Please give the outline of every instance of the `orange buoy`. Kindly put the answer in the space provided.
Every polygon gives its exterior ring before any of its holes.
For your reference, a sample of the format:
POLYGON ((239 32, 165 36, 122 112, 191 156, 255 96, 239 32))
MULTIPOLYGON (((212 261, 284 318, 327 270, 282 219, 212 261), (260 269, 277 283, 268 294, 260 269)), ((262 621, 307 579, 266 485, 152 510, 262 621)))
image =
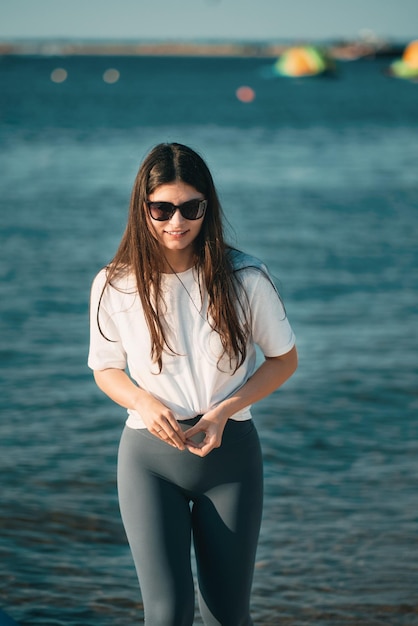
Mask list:
POLYGON ((236 96, 241 102, 248 103, 252 102, 255 98, 255 92, 251 87, 247 86, 240 86, 236 91, 236 96))

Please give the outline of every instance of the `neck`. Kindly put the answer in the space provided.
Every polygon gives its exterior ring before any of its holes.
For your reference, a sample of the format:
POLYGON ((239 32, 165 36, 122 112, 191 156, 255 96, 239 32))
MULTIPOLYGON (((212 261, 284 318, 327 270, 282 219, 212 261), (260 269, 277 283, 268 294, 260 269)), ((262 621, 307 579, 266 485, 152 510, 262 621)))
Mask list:
POLYGON ((165 273, 179 273, 184 272, 193 267, 196 262, 196 258, 194 252, 192 252, 186 255, 184 254, 179 255, 175 254, 165 254, 165 273))

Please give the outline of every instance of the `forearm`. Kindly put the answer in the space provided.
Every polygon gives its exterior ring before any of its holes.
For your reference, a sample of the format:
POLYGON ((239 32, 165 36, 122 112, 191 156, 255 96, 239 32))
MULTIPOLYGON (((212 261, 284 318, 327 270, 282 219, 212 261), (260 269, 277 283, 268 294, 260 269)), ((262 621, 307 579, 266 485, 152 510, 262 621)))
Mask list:
POLYGON ((95 370, 94 375, 95 381, 98 386, 108 397, 121 406, 127 409, 137 409, 140 405, 146 392, 137 387, 125 371, 112 368, 103 370, 95 370))
POLYGON ((138 412, 141 416, 147 429, 153 434, 167 443, 181 450, 185 449, 184 434, 171 410, 148 392, 136 386, 125 371, 118 369, 94 370, 95 380, 99 388, 116 403, 128 409, 132 409, 138 412))
POLYGON ((201 457, 205 456, 221 445, 223 431, 228 419, 236 413, 270 394, 282 385, 295 372, 297 365, 297 353, 295 347, 286 354, 279 357, 267 358, 248 381, 234 394, 206 413, 197 424, 184 433, 186 437, 186 444, 189 451, 201 457), (205 436, 203 441, 199 443, 194 443, 193 436, 203 432, 205 436))
POLYGON ((218 405, 222 417, 226 420, 236 413, 264 398, 283 385, 292 375, 296 371, 298 361, 296 348, 294 347, 285 355, 278 357, 266 358, 250 379, 232 396, 226 399, 218 405))

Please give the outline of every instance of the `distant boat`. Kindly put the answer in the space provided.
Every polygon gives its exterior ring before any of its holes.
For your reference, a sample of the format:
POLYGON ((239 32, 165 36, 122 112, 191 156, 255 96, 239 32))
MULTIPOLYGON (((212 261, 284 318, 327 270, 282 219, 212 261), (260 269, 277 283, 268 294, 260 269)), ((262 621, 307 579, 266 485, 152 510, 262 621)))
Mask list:
POLYGON ((278 76, 291 77, 308 77, 334 73, 336 69, 335 62, 327 52, 315 46, 307 45, 308 46, 291 47, 284 51, 274 64, 272 68, 273 73, 278 76))
POLYGON ((387 69, 387 73, 392 77, 412 80, 418 80, 418 39, 408 44, 405 49, 401 58, 393 61, 387 69))

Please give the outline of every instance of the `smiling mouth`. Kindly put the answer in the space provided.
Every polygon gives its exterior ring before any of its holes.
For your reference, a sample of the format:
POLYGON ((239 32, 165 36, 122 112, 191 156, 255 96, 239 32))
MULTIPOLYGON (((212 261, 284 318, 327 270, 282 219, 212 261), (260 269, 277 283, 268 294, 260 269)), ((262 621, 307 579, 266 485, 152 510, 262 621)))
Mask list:
POLYGON ((188 231, 186 230, 184 231, 164 231, 168 234, 174 236, 178 236, 186 234, 188 231))

